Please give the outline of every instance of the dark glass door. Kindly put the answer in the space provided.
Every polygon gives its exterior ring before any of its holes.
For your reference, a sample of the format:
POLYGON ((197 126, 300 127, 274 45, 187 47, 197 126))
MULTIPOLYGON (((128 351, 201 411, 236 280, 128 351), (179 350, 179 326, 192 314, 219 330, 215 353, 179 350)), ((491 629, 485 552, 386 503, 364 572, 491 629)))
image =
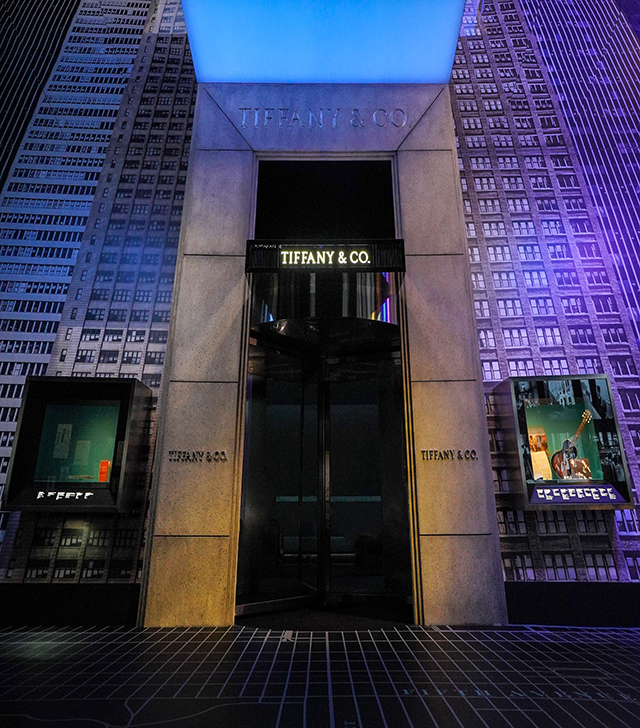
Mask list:
POLYGON ((342 353, 300 344, 299 340, 284 336, 277 341, 256 326, 250 349, 245 452, 238 575, 238 604, 253 604, 252 611, 274 609, 288 601, 292 605, 313 602, 322 605, 365 600, 407 602, 411 589, 403 426, 402 381, 399 351, 387 346, 380 351, 342 353))

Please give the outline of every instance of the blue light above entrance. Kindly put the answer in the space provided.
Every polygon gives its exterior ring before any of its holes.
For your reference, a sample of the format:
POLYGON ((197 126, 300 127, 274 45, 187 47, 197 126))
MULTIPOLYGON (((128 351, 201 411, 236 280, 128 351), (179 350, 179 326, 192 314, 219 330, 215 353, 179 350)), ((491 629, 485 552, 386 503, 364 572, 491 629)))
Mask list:
POLYGON ((460 27, 464 0, 345 0, 332 2, 327 0, 253 0, 182 0, 183 8, 198 82, 273 83, 448 83, 460 27))

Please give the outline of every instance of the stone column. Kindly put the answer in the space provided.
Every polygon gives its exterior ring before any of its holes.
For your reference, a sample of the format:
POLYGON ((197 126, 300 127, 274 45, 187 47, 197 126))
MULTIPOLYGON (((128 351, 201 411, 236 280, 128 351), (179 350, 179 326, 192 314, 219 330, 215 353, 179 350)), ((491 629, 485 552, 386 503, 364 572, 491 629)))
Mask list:
POLYGON ((203 87, 199 88, 177 269, 167 362, 165 370, 154 473, 154 505, 151 516, 153 524, 144 625, 149 626, 231 625, 234 621, 238 520, 238 502, 241 474, 244 377, 242 347, 243 309, 247 293, 244 260, 251 210, 254 155, 242 136, 235 130, 203 87))
POLYGON ((507 619, 503 580, 500 565, 495 504, 479 355, 462 207, 457 157, 448 88, 444 86, 425 116, 399 148, 397 156, 401 225, 406 257, 405 293, 407 309, 410 379, 415 457, 415 486, 421 583, 417 592, 422 592, 421 622, 440 624, 506 623, 507 619))

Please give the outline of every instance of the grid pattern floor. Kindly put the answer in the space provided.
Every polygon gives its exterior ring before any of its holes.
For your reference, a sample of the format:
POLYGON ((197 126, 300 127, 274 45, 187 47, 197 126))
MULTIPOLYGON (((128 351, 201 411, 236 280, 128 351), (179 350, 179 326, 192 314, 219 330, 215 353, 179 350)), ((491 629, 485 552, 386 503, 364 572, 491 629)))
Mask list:
POLYGON ((170 728, 422 728, 640 728, 640 629, 516 627, 472 629, 410 626, 391 629, 318 632, 258 629, 238 626, 228 628, 134 629, 25 628, 0 630, 0 727, 61 726, 65 728, 160 726, 170 728))

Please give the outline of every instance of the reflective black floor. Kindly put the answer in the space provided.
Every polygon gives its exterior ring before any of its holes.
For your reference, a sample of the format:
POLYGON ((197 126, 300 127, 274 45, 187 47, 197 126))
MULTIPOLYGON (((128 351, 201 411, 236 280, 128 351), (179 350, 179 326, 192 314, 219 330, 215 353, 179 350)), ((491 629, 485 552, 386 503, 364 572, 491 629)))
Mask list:
POLYGON ((7 629, 0 631, 0 726, 58 726, 73 728, 104 726, 142 726, 236 728, 427 728, 435 726, 458 728, 595 728, 640 727, 640 630, 527 627, 461 629, 411 626, 321 632, 258 629, 247 625, 224 629, 7 629))

